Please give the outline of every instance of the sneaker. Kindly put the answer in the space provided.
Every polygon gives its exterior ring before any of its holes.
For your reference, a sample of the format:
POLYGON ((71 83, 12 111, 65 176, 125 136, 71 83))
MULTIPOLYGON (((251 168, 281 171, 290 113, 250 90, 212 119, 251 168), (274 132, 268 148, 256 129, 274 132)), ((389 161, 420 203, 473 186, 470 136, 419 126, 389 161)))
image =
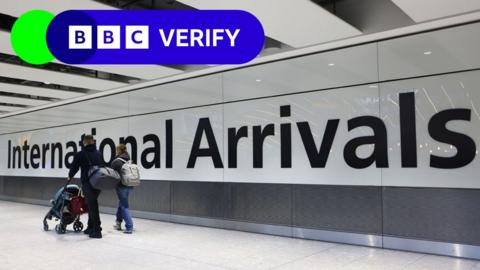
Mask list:
POLYGON ((126 234, 132 234, 133 233, 133 229, 127 229, 123 232, 126 234))
POLYGON ((116 221, 116 224, 114 225, 113 226, 114 229, 120 231, 122 230, 121 226, 121 222, 116 221))

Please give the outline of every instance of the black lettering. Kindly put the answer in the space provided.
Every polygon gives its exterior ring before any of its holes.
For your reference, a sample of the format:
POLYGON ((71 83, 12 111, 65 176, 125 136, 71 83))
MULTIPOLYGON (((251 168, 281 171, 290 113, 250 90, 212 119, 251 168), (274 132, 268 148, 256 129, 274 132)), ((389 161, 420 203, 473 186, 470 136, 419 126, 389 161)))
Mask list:
POLYGON ((237 153, 238 141, 242 138, 247 138, 248 136, 248 127, 246 126, 241 126, 237 132, 236 128, 228 128, 227 133, 228 131, 228 167, 231 168, 237 168, 237 153))
POLYGON ((264 141, 267 136, 273 136, 274 134, 274 124, 267 124, 262 130, 262 126, 253 126, 253 167, 256 168, 263 168, 263 147, 264 141))
POLYGON ((166 142, 165 146, 166 156, 166 168, 172 168, 173 158, 173 132, 172 121, 170 118, 168 121, 167 119, 165 123, 166 137, 166 142))
POLYGON ((154 134, 148 134, 143 137, 143 143, 144 145, 149 142, 150 142, 154 143, 152 147, 145 148, 141 155, 141 163, 143 168, 149 169, 153 167, 158 168, 160 168, 160 139, 154 134), (148 160, 148 155, 149 155, 153 153, 153 157, 151 161, 148 160))
MULTIPOLYGON (((280 142, 281 154, 281 168, 292 168, 292 153, 291 130, 291 123, 282 123, 280 126, 280 138, 281 144, 280 142)), ((291 109, 290 105, 280 106, 280 117, 290 117, 291 113, 291 109)))
POLYGON ((467 109, 449 109, 437 113, 433 115, 428 124, 428 130, 431 137, 437 141, 440 142, 453 145, 457 149, 457 153, 451 157, 442 157, 434 155, 430 155, 430 166, 435 168, 450 169, 459 168, 465 166, 471 162, 472 162, 475 157, 476 151, 476 145, 472 138, 464 134, 455 132, 448 129, 446 126, 449 121, 458 120, 470 121, 471 114, 471 110, 467 109))
POLYGON ((37 160, 40 159, 40 149, 39 145, 35 144, 31 147, 30 156, 30 163, 32 168, 34 169, 38 169, 40 165, 40 162, 37 160))
POLYGON ((52 169, 55 168, 55 162, 56 158, 55 157, 55 153, 58 152, 58 166, 59 168, 63 168, 63 147, 61 143, 52 143, 51 146, 51 167, 52 169))
POLYGON ((50 144, 43 144, 42 147, 42 168, 45 169, 46 167, 46 159, 47 153, 50 148, 50 144))
POLYGON ((417 167, 416 128, 415 105, 415 95, 412 91, 408 93, 400 93, 399 96, 400 120, 401 150, 402 167, 413 168, 417 167))
POLYGON ((8 140, 8 166, 7 166, 9 170, 11 167, 11 140, 8 140))
POLYGON ((21 147, 19 146, 15 146, 11 149, 13 149, 12 164, 12 168, 14 168, 16 167, 15 162, 17 156, 18 166, 19 170, 21 167, 21 147))
POLYGON ((348 165, 354 168, 360 169, 368 167, 375 162, 377 168, 388 168, 387 138, 387 134, 384 122, 379 118, 372 116, 363 116, 350 119, 348 122, 348 130, 351 131, 351 130, 361 126, 365 126, 370 127, 373 131, 374 135, 355 138, 351 140, 345 145, 344 152, 344 159, 348 165), (363 158, 358 157, 356 153, 357 148, 362 145, 367 145, 370 144, 374 144, 374 149, 372 153, 369 157, 363 158))
POLYGON ((65 156, 64 161, 66 168, 70 168, 70 167, 73 162, 74 157, 77 153, 78 150, 77 147, 76 143, 74 141, 70 141, 66 143, 66 147, 65 149, 66 153, 65 156), (67 149, 72 148, 71 152, 67 149))
POLYGON ((28 146, 28 142, 29 141, 25 140, 22 148, 23 152, 24 167, 25 169, 29 169, 28 158, 28 152, 30 148, 29 144, 28 146))
POLYGON ((116 152, 115 151, 116 148, 115 143, 111 138, 105 138, 105 140, 104 138, 100 144, 99 149, 99 150, 102 155, 103 162, 106 164, 109 164, 114 160, 116 152), (110 149, 110 156, 108 160, 105 160, 104 150, 107 145, 110 149))
POLYGON ((312 168, 324 168, 328 159, 329 155, 339 123, 340 119, 331 119, 333 120, 328 120, 322 141, 319 149, 317 152, 317 148, 309 123, 307 122, 298 122, 297 126, 300 133, 305 150, 309 159, 310 164, 312 168))
POLYGON ((199 157, 211 157, 215 168, 223 168, 223 164, 218 148, 212 128, 210 122, 209 118, 201 118, 199 121, 194 139, 194 140, 187 165, 187 168, 194 168, 198 156, 199 157), (204 133, 205 134, 209 147, 207 148, 200 148, 202 138, 204 133))

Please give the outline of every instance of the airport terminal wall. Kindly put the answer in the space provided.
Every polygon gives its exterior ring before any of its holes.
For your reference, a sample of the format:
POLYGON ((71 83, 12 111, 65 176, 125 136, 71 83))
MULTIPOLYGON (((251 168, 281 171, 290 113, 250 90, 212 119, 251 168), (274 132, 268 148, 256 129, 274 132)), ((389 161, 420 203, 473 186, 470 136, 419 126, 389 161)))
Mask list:
MULTIPOLYGON (((480 25, 473 23, 292 58, 174 82, 36 111, 0 119, 0 198, 25 202, 46 204, 66 179, 68 167, 79 147, 80 135, 93 132, 107 163, 113 158, 114 145, 120 142, 126 143, 135 161, 142 166, 142 183, 132 195, 131 204, 135 216, 184 223, 304 238, 425 252, 480 259, 480 159, 478 154, 480 136, 480 25)), ((113 212, 118 200, 112 190, 101 194, 101 204, 106 212, 113 212)))

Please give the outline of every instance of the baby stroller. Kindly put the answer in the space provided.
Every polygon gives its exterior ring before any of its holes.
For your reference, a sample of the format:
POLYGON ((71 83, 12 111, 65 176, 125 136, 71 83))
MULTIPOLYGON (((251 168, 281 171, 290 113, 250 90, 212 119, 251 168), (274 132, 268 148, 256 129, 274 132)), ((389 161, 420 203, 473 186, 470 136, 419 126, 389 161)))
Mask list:
POLYGON ((49 226, 47 220, 52 220, 54 217, 56 221, 60 220, 60 223, 55 226, 55 231, 59 234, 65 234, 67 225, 74 223, 73 224, 73 228, 75 232, 81 232, 83 229, 83 224, 80 220, 80 215, 87 212, 87 206, 81 189, 78 185, 70 184, 69 181, 63 187, 58 190, 51 202, 52 206, 44 218, 43 223, 45 232, 49 230, 49 226))

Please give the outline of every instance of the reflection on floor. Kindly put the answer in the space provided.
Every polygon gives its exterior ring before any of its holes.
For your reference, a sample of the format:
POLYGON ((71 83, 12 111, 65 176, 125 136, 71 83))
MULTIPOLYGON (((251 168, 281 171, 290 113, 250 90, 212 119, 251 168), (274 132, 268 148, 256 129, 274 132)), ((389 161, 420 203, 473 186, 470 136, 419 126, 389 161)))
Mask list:
POLYGON ((103 215, 104 238, 99 240, 91 240, 82 233, 69 232, 64 235, 57 235, 54 231, 44 232, 41 221, 47 209, 46 207, 0 201, 0 269, 10 270, 17 269, 79 269, 92 270, 167 269, 183 270, 194 269, 206 270, 213 269, 320 269, 324 270, 333 269, 433 269, 437 270, 468 269, 480 270, 480 261, 457 259, 446 257, 362 247, 257 234, 176 224, 147 220, 135 219, 136 230, 133 235, 127 235, 113 230, 112 225, 115 217, 109 215, 103 215))

